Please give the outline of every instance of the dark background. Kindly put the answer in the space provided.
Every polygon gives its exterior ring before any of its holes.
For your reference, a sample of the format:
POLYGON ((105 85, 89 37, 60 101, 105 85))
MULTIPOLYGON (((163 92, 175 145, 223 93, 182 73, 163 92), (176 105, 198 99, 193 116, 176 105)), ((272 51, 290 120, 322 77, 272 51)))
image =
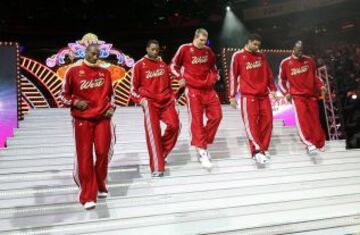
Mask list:
POLYGON ((264 38, 264 48, 290 48, 296 39, 301 39, 306 41, 311 49, 336 41, 357 41, 359 34, 359 19, 360 1, 349 0, 344 3, 312 10, 259 20, 244 20, 243 11, 252 7, 266 7, 286 1, 282 0, 235 0, 231 1, 217 0, 137 0, 121 1, 77 0, 51 1, 35 0, 31 1, 19 0, 1 2, 0 13, 0 40, 5 41, 20 41, 22 53, 44 62, 45 58, 54 53, 68 42, 72 42, 81 38, 85 33, 90 32, 97 34, 101 39, 111 43, 136 59, 140 58, 144 53, 144 45, 148 39, 155 38, 162 42, 164 58, 170 60, 179 45, 192 40, 194 30, 198 27, 206 27, 210 33, 210 42, 215 51, 219 52, 221 47, 240 47, 236 41, 231 39, 223 40, 221 33, 227 5, 231 6, 232 11, 244 25, 247 31, 260 33, 264 38), (346 31, 341 28, 349 22, 354 23, 355 27, 346 31))

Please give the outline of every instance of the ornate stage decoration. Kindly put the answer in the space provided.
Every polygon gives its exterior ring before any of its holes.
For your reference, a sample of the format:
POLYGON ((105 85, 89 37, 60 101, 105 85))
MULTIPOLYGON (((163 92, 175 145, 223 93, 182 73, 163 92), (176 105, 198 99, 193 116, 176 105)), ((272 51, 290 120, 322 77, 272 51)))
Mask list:
MULTIPOLYGON (((87 46, 91 44, 95 44, 99 45, 100 51, 100 59, 107 59, 111 56, 115 56, 117 60, 115 66, 121 66, 120 69, 125 67, 130 68, 134 66, 134 60, 119 50, 113 47, 113 45, 104 41, 99 40, 97 36, 91 33, 86 33, 82 39, 77 41, 74 43, 68 43, 68 47, 63 48, 58 51, 58 53, 53 55, 46 60, 46 65, 51 68, 58 66, 62 66, 66 64, 65 58, 68 56, 70 60, 77 59, 83 59, 85 56, 85 50, 87 46)), ((101 61, 106 66, 111 66, 112 64, 101 61)))
POLYGON ((79 40, 74 43, 68 43, 67 46, 61 49, 55 54, 47 58, 45 65, 33 59, 23 56, 20 57, 21 76, 19 77, 19 81, 21 93, 21 116, 33 108, 48 108, 63 107, 59 98, 66 69, 73 64, 82 62, 85 55, 85 48, 90 44, 98 44, 100 48, 100 57, 99 64, 110 71, 113 83, 115 94, 115 103, 120 106, 125 106, 129 105, 130 99, 130 91, 131 69, 134 64, 134 60, 118 49, 114 48, 112 44, 99 40, 95 34, 89 33, 83 36, 81 40, 79 40))
POLYGON ((93 44, 99 45, 100 51, 100 55, 99 64, 110 71, 115 93, 115 103, 120 106, 127 106, 130 101, 130 90, 131 72, 130 68, 132 68, 134 64, 134 60, 118 49, 114 48, 112 44, 99 40, 95 34, 87 33, 79 40, 74 43, 68 43, 67 47, 61 49, 55 54, 50 57, 46 60, 46 65, 55 70, 58 77, 63 80, 65 72, 68 67, 76 63, 81 63, 85 56, 85 50, 88 45, 93 44))

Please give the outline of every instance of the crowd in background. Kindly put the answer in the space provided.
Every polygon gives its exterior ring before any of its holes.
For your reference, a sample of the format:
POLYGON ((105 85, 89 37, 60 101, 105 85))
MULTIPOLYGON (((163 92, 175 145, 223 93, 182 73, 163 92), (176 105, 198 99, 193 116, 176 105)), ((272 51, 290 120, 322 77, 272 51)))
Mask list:
POLYGON ((340 111, 342 128, 346 142, 347 149, 348 148, 360 147, 360 43, 339 42, 321 46, 314 50, 312 50, 312 55, 315 59, 318 66, 326 65, 330 77, 330 81, 333 85, 334 90, 333 91, 336 103, 335 104, 340 111))

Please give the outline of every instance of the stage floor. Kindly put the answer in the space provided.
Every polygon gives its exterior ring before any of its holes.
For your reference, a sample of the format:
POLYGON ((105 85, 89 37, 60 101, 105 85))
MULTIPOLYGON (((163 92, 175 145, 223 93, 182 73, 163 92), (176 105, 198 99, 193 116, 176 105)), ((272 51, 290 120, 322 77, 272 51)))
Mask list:
POLYGON ((117 109, 114 121, 116 125, 117 142, 114 155, 110 165, 108 181, 109 185, 109 197, 105 200, 99 200, 96 210, 85 211, 77 201, 78 190, 72 178, 72 171, 74 159, 74 144, 70 114, 68 109, 44 109, 32 110, 20 124, 20 128, 15 131, 15 137, 8 140, 8 148, 0 151, 0 234, 112 234, 131 235, 146 234, 167 235, 190 234, 304 234, 308 235, 353 234, 360 233, 360 150, 345 150, 345 142, 341 140, 328 142, 326 152, 320 153, 315 157, 308 157, 297 135, 296 128, 284 126, 282 120, 275 120, 271 146, 272 162, 265 168, 258 168, 251 159, 239 110, 233 110, 228 106, 223 106, 224 117, 215 142, 210 149, 213 159, 213 168, 210 172, 200 167, 194 150, 189 144, 188 121, 186 109, 180 106, 180 119, 182 123, 182 131, 177 144, 169 159, 165 178, 151 178, 149 168, 141 109, 133 107, 117 109))

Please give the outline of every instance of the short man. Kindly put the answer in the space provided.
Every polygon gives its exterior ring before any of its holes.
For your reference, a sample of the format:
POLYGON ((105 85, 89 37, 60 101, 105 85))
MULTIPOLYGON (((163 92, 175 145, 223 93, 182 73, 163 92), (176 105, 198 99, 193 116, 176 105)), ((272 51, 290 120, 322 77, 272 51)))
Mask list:
POLYGON ((86 48, 86 53, 84 61, 69 68, 65 75, 63 86, 63 90, 61 94, 61 99, 66 106, 71 107, 71 113, 73 117, 73 123, 76 146, 76 156, 74 170, 74 179, 80 189, 79 199, 85 209, 93 209, 96 205, 97 197, 103 198, 107 197, 108 191, 106 183, 106 179, 108 170, 108 163, 111 157, 115 140, 115 134, 111 119, 115 109, 115 105, 112 101, 113 90, 111 76, 109 71, 98 66, 97 63, 99 56, 99 46, 92 44, 86 48), (95 165, 93 162, 93 146, 95 147, 96 159, 95 165))
POLYGON ((150 40, 147 44, 146 50, 147 54, 134 65, 132 77, 131 95, 134 102, 141 105, 144 111, 144 121, 148 150, 150 158, 150 166, 152 173, 152 177, 161 177, 164 175, 166 159, 176 143, 179 132, 179 123, 178 114, 176 110, 176 100, 171 88, 170 72, 167 64, 163 62, 159 56, 159 43, 155 40, 150 40), (164 135, 161 134, 160 120, 166 124, 166 129, 164 135))

